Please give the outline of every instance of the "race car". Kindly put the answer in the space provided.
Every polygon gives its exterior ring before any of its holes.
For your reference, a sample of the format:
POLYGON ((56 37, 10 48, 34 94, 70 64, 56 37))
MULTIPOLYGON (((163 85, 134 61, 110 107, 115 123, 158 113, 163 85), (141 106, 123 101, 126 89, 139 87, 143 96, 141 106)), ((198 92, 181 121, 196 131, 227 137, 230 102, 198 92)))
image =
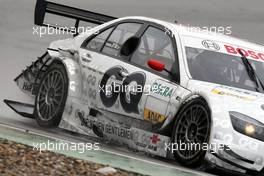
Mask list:
POLYGON ((51 14, 76 20, 75 28, 79 28, 80 21, 98 24, 88 31, 80 33, 69 39, 52 42, 48 48, 46 53, 40 57, 14 80, 22 91, 33 98, 34 104, 22 103, 10 100, 4 100, 7 105, 22 116, 36 119, 39 126, 47 128, 57 127, 81 134, 98 137, 140 151, 166 158, 172 157, 184 166, 195 167, 207 164, 237 173, 263 175, 264 159, 264 120, 263 116, 264 110, 264 77, 262 73, 264 66, 264 49, 262 45, 219 34, 189 31, 187 27, 155 19, 137 16, 117 18, 42 0, 37 0, 35 11, 35 25, 46 26, 58 29, 60 27, 45 22, 45 14, 51 14))

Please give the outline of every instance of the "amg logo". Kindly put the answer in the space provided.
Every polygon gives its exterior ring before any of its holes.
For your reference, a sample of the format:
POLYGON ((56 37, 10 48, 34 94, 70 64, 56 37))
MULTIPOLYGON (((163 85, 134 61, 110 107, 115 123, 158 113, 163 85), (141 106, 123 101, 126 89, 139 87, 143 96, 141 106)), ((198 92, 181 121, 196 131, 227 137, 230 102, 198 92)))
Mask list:
POLYGON ((32 84, 25 82, 24 82, 23 86, 23 90, 31 92, 32 88, 32 84))

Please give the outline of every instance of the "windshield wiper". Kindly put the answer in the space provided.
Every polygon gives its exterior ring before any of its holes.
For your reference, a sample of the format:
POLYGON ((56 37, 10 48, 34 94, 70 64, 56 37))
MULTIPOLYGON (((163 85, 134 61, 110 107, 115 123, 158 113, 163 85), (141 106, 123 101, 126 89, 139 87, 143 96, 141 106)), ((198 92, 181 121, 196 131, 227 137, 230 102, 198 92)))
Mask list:
POLYGON ((259 83, 261 87, 264 92, 264 86, 263 84, 256 73, 253 67, 246 56, 243 53, 239 48, 238 52, 241 56, 242 63, 243 63, 250 78, 256 85, 256 91, 260 92, 259 89, 259 83))

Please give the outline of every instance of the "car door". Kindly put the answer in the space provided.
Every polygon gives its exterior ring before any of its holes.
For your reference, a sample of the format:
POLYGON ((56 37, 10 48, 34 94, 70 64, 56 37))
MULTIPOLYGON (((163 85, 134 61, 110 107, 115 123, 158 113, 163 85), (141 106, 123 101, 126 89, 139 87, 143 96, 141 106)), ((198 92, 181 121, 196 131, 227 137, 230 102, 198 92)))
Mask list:
POLYGON ((120 49, 124 42, 129 38, 137 34, 143 26, 143 23, 135 22, 124 21, 107 27, 101 30, 99 34, 88 38, 82 45, 81 49, 79 51, 80 59, 82 63, 83 69, 83 76, 85 81, 83 83, 84 93, 83 100, 91 107, 102 109, 114 112, 119 112, 119 104, 117 100, 118 97, 118 93, 111 93, 110 88, 111 90, 111 81, 112 79, 107 82, 102 82, 103 78, 112 72, 111 70, 117 70, 116 67, 121 68, 124 60, 122 59, 119 54, 120 49))
POLYGON ((141 98, 141 103, 138 105, 140 110, 140 115, 141 119, 151 122, 154 125, 163 123, 167 117, 175 115, 170 106, 175 105, 179 103, 174 96, 179 86, 180 77, 179 73, 178 56, 177 52, 175 39, 171 36, 167 35, 165 27, 152 23, 145 27, 144 33, 141 34, 140 43, 137 49, 133 54, 130 59, 130 63, 134 66, 131 72, 137 72, 142 71, 146 73, 145 89, 144 93, 141 98), (161 71, 157 71, 150 68, 150 61, 157 63, 164 64, 165 68, 161 71))
POLYGON ((94 107, 122 115, 148 121, 154 124, 161 123, 165 120, 168 115, 168 108, 171 98, 178 86, 175 82, 176 78, 164 71, 160 72, 151 69, 148 65, 148 60, 153 59, 163 62, 168 70, 175 74, 173 68, 177 68, 176 61, 175 46, 172 40, 162 29, 139 22, 127 22, 119 24, 115 27, 106 30, 90 41, 82 51, 81 56, 85 62, 87 58, 86 71, 87 83, 85 83, 86 87, 88 100, 94 107), (129 38, 134 36, 139 37, 140 41, 139 45, 136 51, 132 53, 127 57, 121 55, 120 51, 123 45, 129 38), (99 46, 100 50, 95 51, 96 47, 92 45, 93 40, 98 40, 105 41, 95 45, 99 46))

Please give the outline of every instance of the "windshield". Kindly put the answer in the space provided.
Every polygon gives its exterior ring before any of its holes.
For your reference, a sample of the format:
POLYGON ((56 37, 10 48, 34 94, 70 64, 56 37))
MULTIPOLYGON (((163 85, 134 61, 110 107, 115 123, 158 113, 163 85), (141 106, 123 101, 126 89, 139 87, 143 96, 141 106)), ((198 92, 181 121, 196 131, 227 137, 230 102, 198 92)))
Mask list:
MULTIPOLYGON (((190 73, 193 79, 214 83, 235 87, 249 90, 256 91, 256 83, 251 80, 248 74, 240 56, 235 56, 223 53, 202 49, 195 48, 191 47, 186 47, 186 55, 190 73)), ((263 75, 264 67, 264 62, 249 59, 249 61, 256 72, 261 82, 264 82, 264 73, 263 75)))

